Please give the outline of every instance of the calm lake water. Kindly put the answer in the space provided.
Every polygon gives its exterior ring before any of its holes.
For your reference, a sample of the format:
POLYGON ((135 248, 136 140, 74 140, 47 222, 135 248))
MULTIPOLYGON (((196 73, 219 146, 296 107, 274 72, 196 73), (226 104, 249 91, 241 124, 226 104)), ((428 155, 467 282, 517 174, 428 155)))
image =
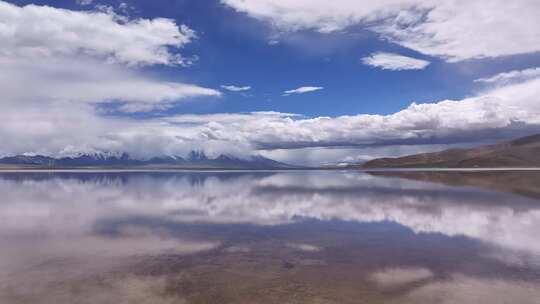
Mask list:
POLYGON ((319 303, 540 303, 540 172, 388 172, 366 173, 350 171, 298 172, 66 173, 0 173, 0 303, 93 303, 236 303, 319 303))

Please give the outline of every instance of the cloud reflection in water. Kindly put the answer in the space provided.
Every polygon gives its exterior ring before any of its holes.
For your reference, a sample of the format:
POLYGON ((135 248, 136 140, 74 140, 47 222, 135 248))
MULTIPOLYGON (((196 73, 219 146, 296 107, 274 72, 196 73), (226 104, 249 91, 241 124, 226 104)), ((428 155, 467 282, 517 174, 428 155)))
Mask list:
MULTIPOLYGON (((358 278, 368 284, 375 284, 384 290, 408 286, 415 287, 406 293, 408 298, 421 302, 444 289, 460 289, 464 281, 479 286, 485 283, 482 278, 472 277, 466 264, 457 265, 461 255, 480 260, 494 271, 514 271, 512 267, 530 267, 526 278, 534 277, 539 264, 540 244, 536 240, 540 225, 540 202, 527 197, 469 187, 454 187, 391 177, 381 177, 355 172, 216 173, 209 172, 186 173, 65 173, 61 174, 13 173, 0 175, 0 193, 4 194, 0 206, 0 244, 3 249, 0 255, 0 283, 27 282, 24 286, 36 288, 35 278, 51 277, 51 272, 65 269, 64 279, 71 277, 79 279, 117 269, 131 269, 144 257, 175 256, 191 256, 188 263, 213 263, 220 266, 221 260, 245 255, 271 263, 276 258, 287 259, 285 269, 295 269, 295 264, 305 267, 330 267, 335 262, 353 264, 347 269, 331 268, 337 277, 362 266, 366 273, 358 278), (400 259, 392 258, 392 252, 399 252, 400 259), (436 268, 453 264, 456 269, 436 268)), ((496 281, 511 291, 529 286, 510 287, 512 281, 496 281)), ((236 267, 247 261, 237 260, 238 265, 228 262, 218 268, 236 267)), ((145 277, 129 277, 133 280, 145 281, 145 277)), ((487 275, 483 270, 475 270, 477 275, 487 275)))

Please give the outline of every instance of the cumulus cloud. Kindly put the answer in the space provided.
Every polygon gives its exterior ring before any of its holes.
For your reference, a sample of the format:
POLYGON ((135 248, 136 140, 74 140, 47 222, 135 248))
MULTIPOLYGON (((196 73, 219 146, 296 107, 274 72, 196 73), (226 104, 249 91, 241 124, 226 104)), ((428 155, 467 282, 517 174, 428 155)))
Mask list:
POLYGON ((0 132, 3 142, 0 155, 33 152, 48 155, 59 155, 97 151, 120 151, 141 152, 156 144, 160 147, 149 154, 172 153, 171 146, 180 146, 181 139, 175 137, 179 132, 171 132, 157 122, 145 122, 103 114, 104 109, 99 103, 111 103, 113 110, 132 112, 167 108, 182 99, 200 96, 219 96, 221 92, 195 85, 168 81, 148 76, 142 66, 159 64, 176 65, 181 64, 181 55, 173 53, 196 36, 191 30, 166 19, 156 19, 120 20, 116 14, 109 12, 79 12, 34 5, 20 7, 0 0, 0 91, 2 91, 0 132), (136 148, 138 141, 142 148, 136 148))
POLYGON ((428 1, 431 7, 414 16, 415 13, 398 13, 394 19, 374 29, 387 39, 426 54, 443 58, 451 62, 472 59, 532 53, 540 51, 540 29, 537 25, 537 17, 540 12, 540 2, 533 0, 524 0, 509 2, 502 0, 496 0, 489 3, 474 1, 428 1))
POLYGON ((380 53, 375 53, 368 57, 362 58, 362 62, 367 65, 387 70, 420 70, 426 68, 431 62, 427 61, 414 58, 391 53, 379 52, 380 53))
POLYGON ((151 19, 119 20, 116 14, 109 12, 79 12, 45 6, 28 5, 20 7, 0 0, 0 55, 5 56, 23 58, 38 58, 68 55, 87 54, 93 56, 99 56, 108 60, 135 65, 149 65, 154 64, 181 65, 187 63, 180 54, 171 52, 171 48, 180 48, 193 40, 196 36, 195 32, 184 25, 177 26, 173 20, 161 18, 151 19))
POLYGON ((477 79, 475 82, 494 83, 506 83, 516 81, 521 81, 530 79, 540 77, 540 67, 535 68, 531 68, 523 70, 516 70, 508 72, 499 73, 490 77, 477 79))
POLYGON ((540 2, 534 0, 504 1, 506 0, 480 1, 395 0, 373 1, 338 0, 330 2, 322 0, 222 0, 223 3, 256 19, 267 21, 282 31, 294 31, 311 29, 326 33, 344 30, 353 25, 361 25, 381 35, 381 37, 422 53, 443 58, 450 61, 530 53, 540 51, 540 28, 537 23, 537 17, 540 13, 540 2))
POLYGON ((284 95, 298 94, 302 94, 316 91, 325 89, 323 88, 325 87, 306 86, 305 86, 294 89, 288 90, 284 92, 284 95))
POLYGON ((2 92, 2 103, 11 107, 17 107, 24 103, 35 103, 37 107, 47 107, 46 103, 71 102, 87 103, 110 102, 120 102, 119 110, 129 112, 168 108, 180 99, 199 96, 220 96, 218 91, 189 84, 170 82, 146 76, 141 66, 160 64, 171 65, 181 65, 186 63, 185 59, 176 51, 196 37, 195 33, 184 25, 178 26, 171 19, 144 19, 128 20, 112 12, 102 12, 90 11, 79 12, 44 6, 29 5, 20 7, 0 0, 0 68, 3 72, 0 76, 0 88, 2 92))
POLYGON ((243 86, 227 85, 223 85, 220 87, 226 90, 234 92, 238 92, 247 91, 251 89, 251 86, 243 86))
POLYGON ((158 119, 143 119, 123 118, 110 115, 103 115, 94 106, 83 103, 74 103, 57 101, 41 105, 33 103, 20 105, 15 107, 5 107, 0 113, 0 135, 2 142, 0 149, 0 155, 12 155, 28 153, 56 156, 70 156, 83 153, 106 152, 121 153, 126 152, 137 158, 149 158, 154 156, 173 155, 186 155, 193 150, 203 150, 212 156, 223 153, 241 156, 248 154, 252 149, 246 141, 237 141, 233 138, 222 139, 207 137, 214 135, 206 129, 214 127, 214 125, 193 127, 183 126, 158 119))

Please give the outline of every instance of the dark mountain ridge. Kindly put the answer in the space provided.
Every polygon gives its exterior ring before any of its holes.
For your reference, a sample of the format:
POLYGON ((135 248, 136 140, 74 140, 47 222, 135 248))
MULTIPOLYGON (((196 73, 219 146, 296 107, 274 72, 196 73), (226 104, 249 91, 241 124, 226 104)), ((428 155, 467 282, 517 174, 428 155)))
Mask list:
POLYGON ((372 160, 367 162, 362 165, 363 168, 480 168, 529 167, 540 167, 540 134, 536 134, 507 142, 468 149, 450 149, 439 152, 418 154, 395 158, 381 158, 372 160))

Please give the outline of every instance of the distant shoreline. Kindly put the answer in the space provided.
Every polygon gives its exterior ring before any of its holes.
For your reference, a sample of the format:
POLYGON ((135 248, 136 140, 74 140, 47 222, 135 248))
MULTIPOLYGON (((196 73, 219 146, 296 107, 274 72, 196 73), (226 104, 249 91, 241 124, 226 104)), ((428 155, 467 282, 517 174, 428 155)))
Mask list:
POLYGON ((113 173, 132 172, 280 172, 303 171, 345 171, 368 172, 483 172, 506 171, 540 171, 540 167, 522 167, 488 168, 373 168, 335 167, 330 168, 326 167, 284 168, 253 169, 245 168, 116 168, 94 167, 66 168, 22 168, 8 167, 0 168, 0 173, 14 173, 18 172, 37 173, 70 173, 68 172, 76 173, 109 172, 113 173))

